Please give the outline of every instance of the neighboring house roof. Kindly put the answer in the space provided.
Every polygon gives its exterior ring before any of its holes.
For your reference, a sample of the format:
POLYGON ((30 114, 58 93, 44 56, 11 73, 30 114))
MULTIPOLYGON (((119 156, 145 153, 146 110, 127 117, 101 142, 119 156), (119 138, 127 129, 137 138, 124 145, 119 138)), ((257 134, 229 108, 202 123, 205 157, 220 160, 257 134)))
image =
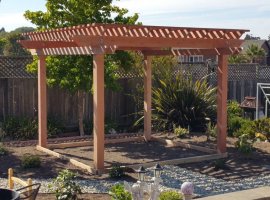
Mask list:
POLYGON ((261 49, 265 43, 268 48, 268 52, 270 52, 270 46, 267 40, 245 40, 241 46, 243 48, 243 52, 245 52, 249 47, 250 46, 253 44, 259 46, 261 49))
POLYGON ((36 78, 36 75, 31 73, 26 72, 26 68, 27 64, 31 63, 33 59, 31 58, 33 57, 20 57, 4 56, 0 56, 0 78, 36 78))

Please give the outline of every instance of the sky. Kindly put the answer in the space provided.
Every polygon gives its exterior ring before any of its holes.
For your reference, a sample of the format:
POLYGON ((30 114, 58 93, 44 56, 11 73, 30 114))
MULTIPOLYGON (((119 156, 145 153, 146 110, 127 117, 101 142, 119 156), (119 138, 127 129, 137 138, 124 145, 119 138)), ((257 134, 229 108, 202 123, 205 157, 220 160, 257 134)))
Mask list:
MULTIPOLYGON (((270 34, 270 0, 165 0, 125 0, 117 1, 113 0, 113 4, 126 8, 132 13, 139 13, 139 21, 146 25, 174 26, 185 27, 197 27, 220 28, 233 28, 248 29, 253 36, 258 36, 266 40, 270 34)), ((8 31, 14 30, 15 28, 23 26, 34 26, 23 17, 23 13, 27 10, 35 11, 40 10, 45 11, 45 0, 1 0, 0 5, 0 28, 3 27, 8 31)))

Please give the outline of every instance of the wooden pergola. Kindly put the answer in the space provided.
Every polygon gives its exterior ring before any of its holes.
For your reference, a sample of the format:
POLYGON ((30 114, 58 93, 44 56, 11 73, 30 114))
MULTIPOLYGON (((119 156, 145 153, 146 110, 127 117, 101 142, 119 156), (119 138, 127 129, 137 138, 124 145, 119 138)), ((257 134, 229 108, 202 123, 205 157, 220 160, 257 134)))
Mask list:
POLYGON ((38 32, 23 33, 24 39, 19 41, 24 47, 30 50, 33 55, 37 55, 39 59, 38 66, 38 106, 39 132, 38 147, 47 148, 47 123, 46 80, 46 64, 45 60, 46 56, 63 55, 93 55, 93 95, 94 127, 93 131, 94 141, 94 166, 96 170, 104 170, 104 54, 112 54, 117 50, 131 50, 143 52, 144 57, 144 138, 147 142, 151 140, 151 90, 152 86, 151 73, 151 56, 164 55, 218 55, 218 67, 217 71, 218 79, 217 102, 218 106, 217 113, 217 126, 218 130, 217 145, 217 149, 218 153, 226 153, 227 119, 226 107, 227 99, 227 55, 240 53, 242 41, 240 37, 249 30, 224 29, 196 28, 131 25, 109 24, 88 24, 84 25, 38 32))

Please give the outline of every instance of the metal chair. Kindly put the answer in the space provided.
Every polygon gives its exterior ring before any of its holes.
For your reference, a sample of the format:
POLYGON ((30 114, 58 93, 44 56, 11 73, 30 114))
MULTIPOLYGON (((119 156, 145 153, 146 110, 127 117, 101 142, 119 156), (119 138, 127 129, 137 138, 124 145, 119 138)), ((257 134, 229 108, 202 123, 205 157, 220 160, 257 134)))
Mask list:
POLYGON ((35 183, 37 184, 34 184, 24 187, 17 189, 16 191, 20 193, 20 200, 28 199, 29 200, 35 200, 36 198, 41 185, 40 183, 35 183))

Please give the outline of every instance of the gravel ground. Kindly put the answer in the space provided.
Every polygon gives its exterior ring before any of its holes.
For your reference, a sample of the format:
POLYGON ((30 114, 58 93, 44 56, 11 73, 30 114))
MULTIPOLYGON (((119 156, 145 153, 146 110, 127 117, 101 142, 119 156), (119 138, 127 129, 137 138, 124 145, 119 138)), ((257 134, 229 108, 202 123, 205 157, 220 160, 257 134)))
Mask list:
MULTIPOLYGON (((270 176, 259 176, 255 178, 245 178, 238 181, 226 181, 208 176, 195 172, 190 171, 176 166, 165 166, 163 171, 162 178, 163 182, 160 189, 164 190, 171 189, 178 190, 183 182, 190 181, 194 183, 195 187, 195 195, 200 197, 205 196, 210 196, 218 194, 231 192, 248 189, 264 186, 270 186, 270 176)), ((111 186, 117 183, 116 181, 94 180, 76 180, 82 187, 83 193, 107 193, 111 186)), ((49 192, 47 186, 53 179, 35 179, 32 181, 42 183, 42 186, 40 192, 45 193, 49 192)), ((0 187, 7 188, 7 180, 0 177, 0 187)), ((150 171, 147 175, 150 176, 151 175, 150 171)))

